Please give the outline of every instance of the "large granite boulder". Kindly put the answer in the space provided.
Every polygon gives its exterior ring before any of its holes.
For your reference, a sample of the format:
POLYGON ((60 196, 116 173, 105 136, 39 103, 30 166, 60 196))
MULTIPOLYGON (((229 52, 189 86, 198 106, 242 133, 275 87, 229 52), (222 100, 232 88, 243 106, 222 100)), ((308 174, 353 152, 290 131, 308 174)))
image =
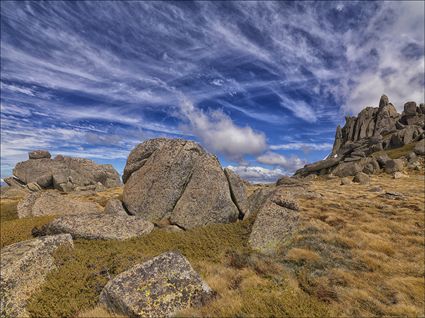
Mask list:
POLYGON ((210 288, 194 270, 186 258, 177 252, 169 252, 160 255, 142 264, 137 265, 125 272, 118 275, 105 286, 100 296, 100 303, 105 306, 110 310, 131 317, 169 317, 174 316, 180 311, 190 307, 200 306, 207 302, 214 294, 210 288))
POLYGON ((244 219, 245 219, 251 216, 255 216, 266 201, 267 199, 272 193, 274 189, 270 187, 266 188, 260 188, 255 190, 248 198, 248 213, 244 215, 244 219))
POLYGON ((121 184, 119 175, 112 165, 105 164, 99 165, 88 159, 58 156, 53 159, 50 158, 50 153, 43 150, 29 152, 29 160, 18 163, 13 170, 13 174, 15 178, 19 179, 21 183, 25 184, 36 183, 43 188, 54 188, 66 192, 72 191, 77 187, 101 184, 107 188, 119 186, 121 184))
POLYGON ((384 168, 386 173, 391 174, 395 172, 402 171, 404 168, 404 161, 401 159, 391 159, 386 161, 385 166, 384 168))
POLYGON ((123 205, 122 201, 121 201, 117 199, 110 199, 105 206, 104 211, 105 213, 109 214, 128 215, 123 205))
POLYGON ((49 190, 45 191, 37 192, 27 194, 18 204, 17 208, 18 218, 41 216, 46 215, 59 215, 82 214, 101 212, 102 208, 94 202, 82 201, 70 198, 66 195, 64 195, 55 190, 49 190))
POLYGON ((0 317, 30 317, 25 308, 28 300, 31 296, 43 283, 47 274, 52 270, 56 268, 52 254, 58 247, 63 246, 73 247, 72 237, 68 234, 49 236, 16 243, 5 247, 1 249, 1 274, 0 278, 1 310, 0 317))
POLYGON ((285 241, 289 240, 294 233, 298 229, 299 219, 298 204, 292 192, 282 187, 278 187, 266 200, 264 204, 260 207, 249 238, 249 242, 252 248, 263 253, 274 253, 285 241))
POLYGON ((131 214, 139 215, 152 222, 163 222, 167 220, 183 228, 190 228, 211 223, 224 223, 236 221, 239 216, 239 211, 232 199, 228 181, 216 157, 208 153, 195 142, 178 139, 170 139, 160 138, 147 141, 134 149, 130 154, 124 172, 124 180, 123 202, 127 210, 131 214))
POLYGON ((414 152, 415 154, 424 156, 425 154, 425 139, 420 140, 422 141, 417 142, 417 143, 414 148, 414 152))
POLYGON ((108 239, 123 240, 141 236, 148 234, 154 229, 154 225, 150 222, 144 220, 139 217, 126 215, 101 213, 90 213, 92 214, 78 215, 69 215, 60 217, 43 226, 41 229, 34 230, 34 234, 41 235, 48 235, 64 233, 68 233, 74 238, 80 238, 93 240, 98 239, 106 240, 108 239))

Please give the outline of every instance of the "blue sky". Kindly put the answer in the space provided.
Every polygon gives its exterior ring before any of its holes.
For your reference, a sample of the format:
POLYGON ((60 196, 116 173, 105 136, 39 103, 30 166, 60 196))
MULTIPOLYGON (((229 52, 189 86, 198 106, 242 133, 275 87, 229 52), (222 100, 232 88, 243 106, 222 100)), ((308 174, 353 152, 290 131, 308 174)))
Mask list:
POLYGON ((2 1, 1 10, 1 175, 8 176, 16 162, 27 159, 27 152, 33 149, 49 149, 51 153, 85 157, 101 163, 112 163, 121 174, 129 150, 144 140, 160 136, 195 140, 217 155, 224 166, 231 166, 244 177, 256 181, 275 180, 279 175, 289 174, 306 163, 322 159, 331 151, 336 125, 343 124, 345 114, 357 114, 364 106, 377 106, 381 94, 386 93, 400 112, 405 101, 424 102, 424 2, 264 2, 109 2, 105 1, 77 2, 46 2, 2 1))

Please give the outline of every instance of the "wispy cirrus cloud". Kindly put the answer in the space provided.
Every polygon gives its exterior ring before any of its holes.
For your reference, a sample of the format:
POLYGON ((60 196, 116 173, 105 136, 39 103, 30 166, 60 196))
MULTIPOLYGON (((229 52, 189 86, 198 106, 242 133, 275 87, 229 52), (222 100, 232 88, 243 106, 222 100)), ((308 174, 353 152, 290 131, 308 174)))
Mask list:
MULTIPOLYGON (((377 104, 381 94, 386 93, 399 109, 406 100, 423 101, 424 73, 424 2, 281 2, 277 1, 241 2, 105 2, 81 1, 76 4, 65 1, 43 2, 21 2, 3 1, 2 5, 1 33, 2 115, 9 128, 2 130, 2 146, 17 152, 18 146, 13 138, 15 132, 37 132, 46 143, 40 144, 51 149, 61 148, 62 139, 49 138, 45 132, 54 133, 54 129, 73 129, 82 133, 69 147, 77 152, 81 147, 106 150, 107 135, 121 147, 128 150, 138 141, 155 136, 178 136, 195 139, 233 161, 245 156, 258 156, 271 144, 270 150, 290 152, 304 150, 309 161, 318 159, 333 137, 335 125, 348 113, 357 113, 362 107, 377 104), (192 102, 193 114, 187 115, 181 105, 182 95, 192 102), (287 141, 289 145, 278 147, 287 141), (190 128, 182 131, 184 125, 190 128), (320 140, 314 140, 320 134, 320 140)), ((37 144, 22 142, 19 151, 28 151, 37 144)), ((1 159, 14 162, 6 155, 1 159)))

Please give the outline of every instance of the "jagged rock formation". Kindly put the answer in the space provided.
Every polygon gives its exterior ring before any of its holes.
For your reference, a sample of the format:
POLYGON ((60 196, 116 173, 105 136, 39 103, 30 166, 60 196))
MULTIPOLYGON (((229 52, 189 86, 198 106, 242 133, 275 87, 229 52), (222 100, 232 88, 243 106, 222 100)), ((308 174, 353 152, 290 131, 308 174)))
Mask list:
POLYGON ((418 141, 424 138, 425 123, 425 108, 424 104, 417 106, 415 102, 407 102, 404 106, 404 110, 402 114, 397 113, 394 105, 390 103, 387 96, 383 95, 380 100, 379 107, 367 107, 360 112, 357 117, 346 117, 346 122, 342 129, 339 125, 336 131, 334 144, 331 155, 327 159, 311 164, 307 165, 303 168, 298 170, 294 175, 304 177, 313 174, 333 174, 342 177, 353 176, 360 172, 371 174, 378 172, 383 168, 385 164, 376 160, 372 154, 379 151, 396 148, 418 141))
POLYGON ((79 238, 94 240, 97 239, 106 240, 108 239, 123 240, 141 236, 148 234, 154 229, 154 225, 150 222, 142 219, 140 217, 120 214, 94 213, 88 213, 90 214, 78 215, 71 215, 60 217, 45 225, 40 230, 36 229, 32 234, 43 235, 48 235, 66 233, 70 234, 74 239, 79 238))
POLYGON ((44 191, 36 192, 27 194, 19 203, 17 207, 18 218, 33 217, 47 215, 64 215, 83 214, 100 212, 102 211, 100 206, 93 202, 80 201, 74 200, 62 194, 55 190, 44 191))
POLYGON ((177 225, 182 228, 186 229, 211 223, 222 223, 235 222, 244 212, 245 206, 244 199, 241 193, 245 191, 243 182, 236 185, 233 176, 230 182, 231 187, 227 178, 216 157, 208 153, 195 142, 178 139, 157 138, 149 140, 139 145, 131 151, 124 170, 123 179, 124 183, 123 202, 129 213, 142 216, 146 219, 156 223, 167 223, 177 225))
POLYGON ((72 238, 69 234, 49 236, 16 243, 8 246, 1 249, 1 269, 0 284, 1 304, 0 317, 30 317, 25 308, 28 300, 44 281, 47 274, 52 270, 56 268, 52 254, 59 246, 73 246, 72 238))
POLYGON ((9 186, 22 187, 26 187, 33 191, 37 191, 43 188, 54 188, 60 191, 68 192, 76 190, 96 190, 120 186, 120 177, 116 170, 110 164, 99 165, 88 159, 67 157, 59 155, 52 159, 50 153, 45 150, 37 150, 29 153, 29 160, 18 163, 13 170, 13 177, 6 178, 5 181, 9 186))
POLYGON ((186 258, 177 252, 169 252, 160 255, 142 264, 137 265, 125 272, 118 275, 105 286, 100 296, 100 302, 112 311, 120 313, 130 317, 173 317, 177 312, 189 307, 193 307, 202 305, 215 295, 211 289, 194 270, 186 258))

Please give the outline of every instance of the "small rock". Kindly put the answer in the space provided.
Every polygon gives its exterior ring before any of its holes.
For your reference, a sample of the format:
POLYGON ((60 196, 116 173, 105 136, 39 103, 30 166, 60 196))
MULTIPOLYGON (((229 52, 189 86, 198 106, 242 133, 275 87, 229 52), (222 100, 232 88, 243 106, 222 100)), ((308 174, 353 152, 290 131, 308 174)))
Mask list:
POLYGON ((409 176, 401 172, 395 172, 393 176, 394 179, 406 178, 410 177, 409 176))
POLYGON ((117 199, 110 199, 107 203, 105 207, 104 212, 109 214, 128 215, 125 209, 124 208, 122 201, 121 201, 117 199))
POLYGON ((174 316, 177 312, 190 307, 201 306, 213 297, 214 293, 211 289, 194 270, 186 258, 177 252, 167 252, 156 257, 142 264, 138 264, 129 270, 118 275, 105 286, 100 296, 100 303, 107 306, 110 310, 121 313, 130 317, 169 317, 174 316))
POLYGON ((348 185, 352 183, 352 178, 346 177, 342 178, 341 179, 341 185, 348 185))
POLYGON ((356 174, 353 179, 353 182, 363 184, 361 185, 368 184, 370 181, 370 179, 368 175, 362 172, 360 172, 356 174))
POLYGON ((404 163, 402 159, 390 159, 385 162, 385 168, 384 168, 386 173, 391 174, 398 171, 402 171, 404 167, 404 163))
POLYGON ((414 151, 417 155, 423 155, 421 156, 425 155, 425 139, 422 139, 422 140, 418 142, 415 146, 414 151))
POLYGON ((32 182, 28 184, 27 183, 27 187, 30 191, 35 192, 40 191, 41 189, 41 188, 37 183, 33 182, 32 182))
POLYGON ((367 191, 372 192, 382 192, 383 190, 380 186, 376 186, 371 188, 367 191))
POLYGON ((44 150, 37 150, 29 152, 29 159, 42 159, 46 158, 49 159, 51 158, 51 154, 48 151, 44 150))
POLYGON ((392 200, 405 200, 405 196, 401 193, 393 191, 388 191, 383 194, 379 195, 381 197, 392 200))

